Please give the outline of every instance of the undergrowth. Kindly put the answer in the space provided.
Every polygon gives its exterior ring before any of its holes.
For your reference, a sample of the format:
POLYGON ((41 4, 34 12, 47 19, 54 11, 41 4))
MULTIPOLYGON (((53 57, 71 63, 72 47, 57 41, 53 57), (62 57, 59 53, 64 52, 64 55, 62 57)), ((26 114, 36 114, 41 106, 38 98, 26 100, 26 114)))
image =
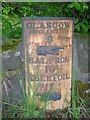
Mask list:
MULTIPOLYGON (((50 92, 53 88, 49 89, 51 90, 47 92, 47 99, 45 101, 43 107, 42 105, 42 100, 39 96, 37 99, 37 92, 40 85, 39 83, 35 88, 35 86, 33 87, 31 83, 30 77, 28 77, 28 90, 27 92, 23 84, 22 79, 19 79, 19 83, 22 90, 23 96, 23 101, 21 102, 17 100, 16 104, 12 104, 10 103, 10 99, 2 101, 0 101, 1 103, 5 105, 3 116, 3 118, 20 118, 18 119, 25 118, 57 118, 62 119, 62 120, 66 118, 67 119, 76 120, 74 119, 81 118, 90 118, 90 110, 86 105, 86 101, 79 96, 78 91, 76 88, 77 88, 77 84, 74 79, 74 71, 72 71, 72 85, 71 96, 71 100, 70 104, 66 99, 66 102, 68 102, 68 107, 62 110, 59 108, 55 110, 51 111, 53 110, 47 110, 48 102, 49 102, 48 97, 50 92), (40 107, 41 105, 42 107, 40 107)), ((36 80, 32 81, 35 82, 35 81, 36 80)))

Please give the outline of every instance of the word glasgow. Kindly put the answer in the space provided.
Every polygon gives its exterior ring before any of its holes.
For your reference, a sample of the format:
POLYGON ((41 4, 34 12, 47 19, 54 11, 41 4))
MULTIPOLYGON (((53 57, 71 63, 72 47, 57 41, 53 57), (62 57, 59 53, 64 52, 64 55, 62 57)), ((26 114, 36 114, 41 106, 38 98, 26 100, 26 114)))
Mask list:
POLYGON ((70 24, 69 22, 49 22, 45 23, 41 22, 40 23, 34 22, 28 22, 26 25, 28 29, 35 28, 35 29, 42 28, 40 29, 51 28, 69 28, 70 24))

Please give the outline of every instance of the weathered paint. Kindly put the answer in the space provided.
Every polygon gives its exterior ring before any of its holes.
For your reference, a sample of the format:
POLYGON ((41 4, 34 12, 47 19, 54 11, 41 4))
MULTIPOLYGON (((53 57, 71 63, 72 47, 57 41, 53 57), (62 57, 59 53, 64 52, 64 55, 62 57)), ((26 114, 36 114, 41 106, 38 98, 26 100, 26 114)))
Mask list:
MULTIPOLYGON (((73 20, 71 19, 65 19, 50 18, 52 19, 44 18, 45 19, 37 18, 35 19, 23 18, 23 36, 24 42, 23 40, 24 50, 24 58, 26 78, 26 89, 28 92, 28 81, 27 83, 28 75, 28 71, 29 69, 30 76, 29 76, 31 81, 32 87, 33 88, 39 85, 37 92, 37 98, 38 96, 42 98, 42 96, 47 97, 46 92, 50 90, 49 101, 49 103, 47 109, 51 109, 64 108, 68 106, 68 102, 70 102, 71 98, 70 96, 71 92, 71 77, 72 57, 72 42, 73 24, 73 20)), ((42 105, 43 107, 44 102, 43 100, 42 105)))

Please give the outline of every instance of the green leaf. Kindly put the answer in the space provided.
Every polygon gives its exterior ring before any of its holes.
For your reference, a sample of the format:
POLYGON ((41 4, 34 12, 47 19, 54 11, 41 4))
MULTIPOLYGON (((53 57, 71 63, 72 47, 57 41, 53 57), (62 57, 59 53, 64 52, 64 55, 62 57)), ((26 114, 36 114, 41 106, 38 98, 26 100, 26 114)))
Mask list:
POLYGON ((81 24, 81 26, 84 32, 87 32, 88 30, 88 26, 84 25, 86 24, 81 24))
POLYGON ((81 8, 80 3, 76 2, 72 2, 74 3, 71 3, 66 7, 71 8, 75 8, 77 10, 81 10, 81 8))
POLYGON ((79 22, 79 19, 77 18, 75 18, 74 22, 75 24, 79 22))
POLYGON ((80 29, 80 24, 77 24, 75 27, 76 31, 78 31, 79 33, 80 29))
POLYGON ((70 8, 73 8, 74 7, 73 3, 70 4, 66 7, 70 8))
POLYGON ((84 8, 85 10, 89 8, 88 7, 85 3, 83 6, 83 10, 84 8))
POLYGON ((74 6, 76 9, 76 10, 80 10, 81 9, 80 4, 81 3, 76 2, 75 1, 74 6))

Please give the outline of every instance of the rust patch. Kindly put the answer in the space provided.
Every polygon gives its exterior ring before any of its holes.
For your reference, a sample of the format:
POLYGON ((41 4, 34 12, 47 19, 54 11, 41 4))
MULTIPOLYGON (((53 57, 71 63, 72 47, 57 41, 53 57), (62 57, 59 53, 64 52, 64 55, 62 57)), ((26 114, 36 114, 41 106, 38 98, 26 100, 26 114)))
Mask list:
MULTIPOLYGON (((50 95, 48 97, 49 103, 47 109, 51 109, 64 108, 68 106, 68 102, 70 102, 71 96, 70 98, 71 90, 71 75, 72 55, 72 35, 73 27, 72 29, 73 23, 73 21, 72 20, 62 19, 54 19, 53 21, 53 17, 50 21, 50 19, 40 19, 32 20, 25 18, 23 20, 24 29, 23 34, 24 32, 23 38, 24 36, 24 58, 26 77, 26 87, 28 91, 28 81, 27 83, 28 76, 31 81, 32 85, 32 88, 34 88, 39 85, 37 92, 37 96, 45 98, 47 98, 47 94, 46 96, 47 91, 50 91, 50 95), (29 70, 29 75, 28 73, 29 70)), ((43 107, 44 102, 43 100, 42 105, 43 107)))

